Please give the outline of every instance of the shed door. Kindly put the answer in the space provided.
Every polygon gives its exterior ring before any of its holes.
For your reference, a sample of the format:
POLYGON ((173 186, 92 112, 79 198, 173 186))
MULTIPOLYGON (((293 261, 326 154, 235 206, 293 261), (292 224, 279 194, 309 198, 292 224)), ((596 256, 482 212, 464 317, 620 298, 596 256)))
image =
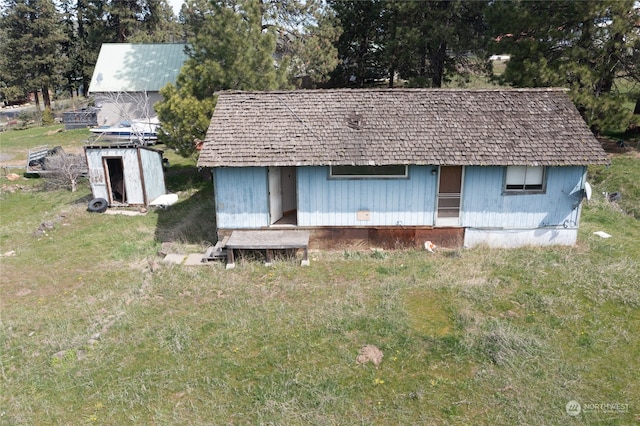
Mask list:
POLYGON ((269 193, 269 202, 270 224, 273 224, 283 217, 282 194, 281 171, 279 167, 268 167, 269 193))
POLYGON ((462 184, 462 178, 463 170, 462 166, 441 166, 439 176, 437 204, 436 226, 459 226, 462 184))
POLYGON ((104 157, 103 161, 106 179, 110 205, 119 204, 126 204, 128 200, 127 200, 124 175, 124 165, 122 157, 104 157))

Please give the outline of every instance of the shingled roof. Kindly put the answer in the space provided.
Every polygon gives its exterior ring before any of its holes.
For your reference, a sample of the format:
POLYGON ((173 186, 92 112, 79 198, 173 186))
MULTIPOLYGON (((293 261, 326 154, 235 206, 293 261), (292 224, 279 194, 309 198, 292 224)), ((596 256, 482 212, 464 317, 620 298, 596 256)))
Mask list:
POLYGON ((343 89, 275 92, 223 92, 219 96, 198 162, 199 166, 214 167, 413 164, 422 165, 571 165, 608 164, 607 156, 588 128, 564 90, 556 89, 469 90, 423 89, 402 89, 358 90, 343 89))

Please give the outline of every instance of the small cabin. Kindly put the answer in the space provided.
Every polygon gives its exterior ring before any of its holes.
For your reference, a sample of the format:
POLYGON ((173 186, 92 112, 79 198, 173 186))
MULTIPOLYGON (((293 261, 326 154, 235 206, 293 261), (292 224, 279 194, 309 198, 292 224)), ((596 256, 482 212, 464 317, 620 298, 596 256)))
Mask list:
POLYGON ((147 206, 158 197, 165 194, 166 190, 164 178, 163 161, 163 152, 146 147, 129 145, 93 146, 85 146, 85 152, 89 173, 90 184, 94 198, 102 198, 108 201, 109 206, 147 206))
POLYGON ((583 120, 564 89, 506 89, 484 90, 440 89, 345 89, 278 92, 221 92, 198 161, 198 166, 212 168, 218 238, 231 234, 234 230, 287 228, 309 231, 311 248, 353 247, 423 246, 427 240, 439 245, 513 247, 528 245, 571 245, 576 242, 588 164, 609 164, 608 157, 583 120))

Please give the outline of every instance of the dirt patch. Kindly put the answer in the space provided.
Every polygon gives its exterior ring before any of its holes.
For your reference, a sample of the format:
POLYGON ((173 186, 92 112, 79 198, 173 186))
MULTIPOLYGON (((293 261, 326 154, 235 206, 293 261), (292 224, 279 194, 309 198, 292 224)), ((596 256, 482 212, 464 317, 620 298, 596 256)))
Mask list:
POLYGON ((605 151, 610 154, 629 154, 635 157, 640 157, 640 152, 638 152, 639 144, 640 142, 636 140, 632 140, 612 139, 603 137, 599 137, 598 140, 605 151))
POLYGON ((381 350, 377 347, 373 345, 366 345, 361 348, 358 355, 356 359, 356 364, 365 364, 369 362, 372 362, 376 368, 381 364, 383 358, 383 354, 381 350))
POLYGON ((16 184, 2 184, 0 187, 0 194, 4 193, 27 192, 35 192, 41 190, 41 188, 37 186, 26 185, 16 184))
POLYGON ((0 163, 2 162, 6 162, 10 161, 15 158, 15 155, 3 153, 0 153, 0 163))
POLYGON ((17 293, 16 291, 16 296, 21 297, 26 296, 32 293, 32 291, 31 290, 27 288, 22 288, 24 289, 20 289, 17 293))

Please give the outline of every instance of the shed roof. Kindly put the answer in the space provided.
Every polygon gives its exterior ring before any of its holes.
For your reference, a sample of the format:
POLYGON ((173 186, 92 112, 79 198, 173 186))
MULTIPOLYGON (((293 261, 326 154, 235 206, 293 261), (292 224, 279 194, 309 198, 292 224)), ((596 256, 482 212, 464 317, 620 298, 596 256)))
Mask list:
POLYGON ((219 96, 198 162, 199 166, 220 167, 332 165, 377 165, 400 164, 435 165, 580 165, 609 163, 606 154, 586 125, 565 91, 560 89, 465 90, 448 89, 343 89, 278 92, 223 92, 219 96))
POLYGON ((89 93, 104 92, 149 92, 158 91, 169 82, 175 83, 178 74, 187 57, 184 44, 141 44, 119 43, 103 43, 93 73, 89 89, 89 93))

